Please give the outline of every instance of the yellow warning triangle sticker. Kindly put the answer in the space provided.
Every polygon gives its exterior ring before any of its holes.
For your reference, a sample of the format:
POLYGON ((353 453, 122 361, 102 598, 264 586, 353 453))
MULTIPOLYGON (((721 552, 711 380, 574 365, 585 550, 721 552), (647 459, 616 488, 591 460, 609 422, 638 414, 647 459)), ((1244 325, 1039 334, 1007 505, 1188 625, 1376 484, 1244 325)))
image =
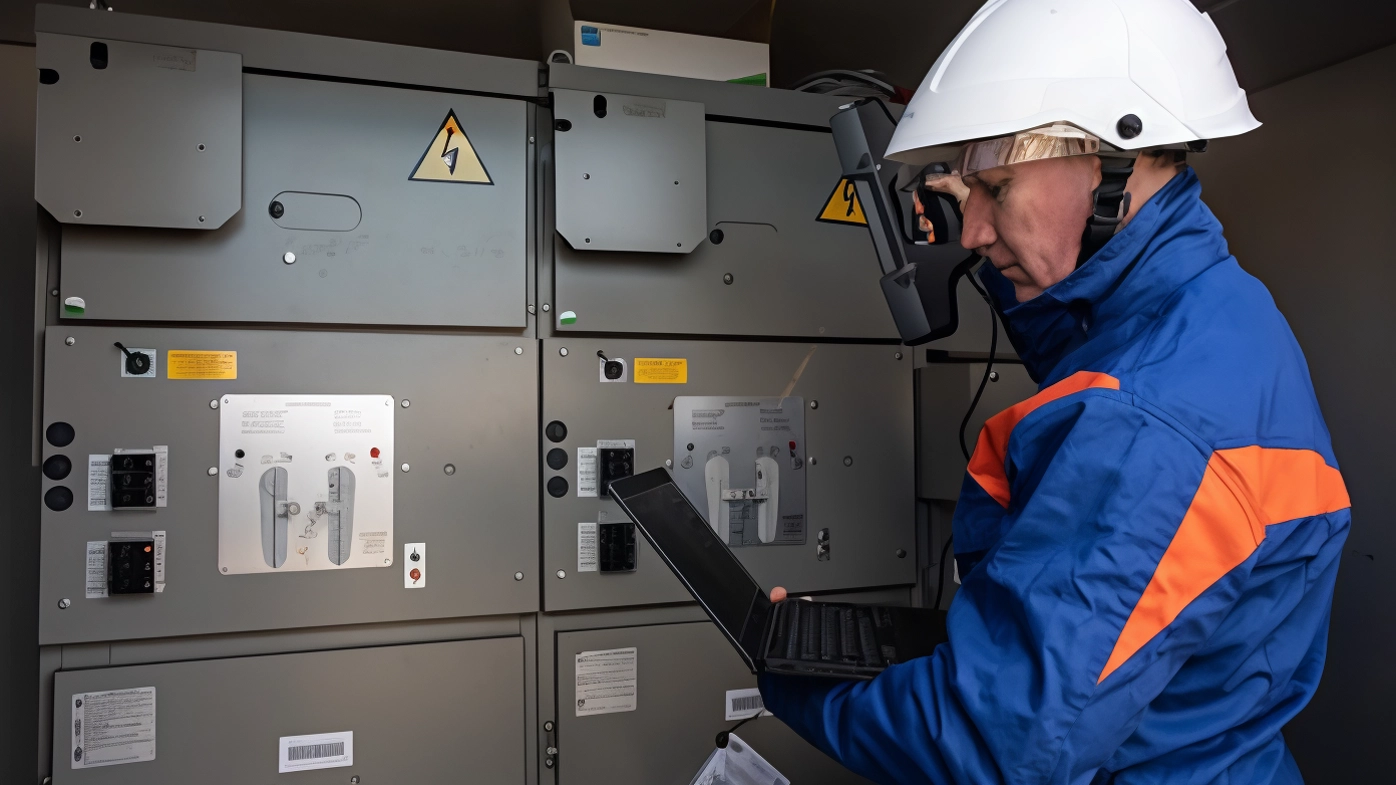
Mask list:
POLYGON ((867 220, 857 195, 854 183, 846 178, 842 178, 828 198, 816 220, 826 222, 867 226, 867 220))
POLYGON ((492 180, 463 130, 453 110, 449 110, 439 129, 417 164, 409 178, 410 180, 485 184, 493 185, 492 180))

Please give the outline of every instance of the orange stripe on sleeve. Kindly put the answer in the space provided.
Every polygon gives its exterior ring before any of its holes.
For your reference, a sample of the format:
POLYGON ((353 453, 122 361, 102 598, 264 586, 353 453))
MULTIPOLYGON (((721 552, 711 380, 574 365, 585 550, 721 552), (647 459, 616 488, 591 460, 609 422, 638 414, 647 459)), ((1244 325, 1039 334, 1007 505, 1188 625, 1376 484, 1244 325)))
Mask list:
POLYGON ((1204 477, 1182 521, 1145 590, 1125 624, 1097 683, 1106 678, 1165 628, 1198 596, 1248 558, 1264 539, 1266 526, 1338 511, 1351 506, 1341 473, 1326 464, 1318 453, 1308 450, 1277 449, 1250 446, 1214 452, 1205 470, 1204 477))
POLYGON ((983 489, 1002 506, 1007 507, 1011 498, 1005 463, 1008 444, 1013 430, 1019 422, 1039 407, 1069 395, 1091 388, 1119 389, 1119 380, 1105 373, 1080 371, 1052 385, 1033 396, 989 418, 981 431, 967 468, 968 472, 983 489))

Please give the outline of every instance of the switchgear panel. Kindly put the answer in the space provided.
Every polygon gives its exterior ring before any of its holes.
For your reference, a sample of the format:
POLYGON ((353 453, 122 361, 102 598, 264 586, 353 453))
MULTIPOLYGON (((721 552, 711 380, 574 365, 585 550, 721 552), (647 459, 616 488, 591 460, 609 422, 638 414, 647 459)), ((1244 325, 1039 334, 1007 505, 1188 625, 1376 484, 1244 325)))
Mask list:
POLYGON ((633 570, 608 566, 615 540, 606 533, 632 524, 604 489, 614 475, 665 467, 758 581, 806 592, 914 583, 914 430, 911 359, 898 346, 616 339, 559 337, 543 341, 543 423, 537 460, 544 468, 543 608, 548 611, 689 601, 689 594, 642 538, 634 540, 633 570), (597 376, 598 351, 611 362, 627 362, 630 380, 616 383, 597 376))
POLYGON ((46 350, 40 580, 40 643, 55 644, 532 612, 538 608, 537 472, 518 468, 538 465, 537 364, 535 342, 499 336, 418 335, 66 326, 48 330, 46 350), (124 543, 134 534, 154 541, 154 592, 136 601, 114 596, 129 590, 145 590, 144 582, 110 585, 107 570, 144 576, 144 563, 122 561, 144 550, 110 552, 108 543, 124 543), (428 543, 434 556, 431 582, 419 591, 405 591, 397 560, 401 543, 428 543), (111 356, 115 343, 156 348, 163 372, 153 380, 124 377, 111 356))

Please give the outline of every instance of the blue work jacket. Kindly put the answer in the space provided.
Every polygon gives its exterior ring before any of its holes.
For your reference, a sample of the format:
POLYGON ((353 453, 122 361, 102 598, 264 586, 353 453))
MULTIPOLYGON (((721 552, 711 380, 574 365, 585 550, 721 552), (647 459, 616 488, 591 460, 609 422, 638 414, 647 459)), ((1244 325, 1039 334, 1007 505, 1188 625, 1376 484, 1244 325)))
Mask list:
POLYGON ((968 467, 953 522, 955 558, 963 582, 948 612, 949 640, 929 656, 894 666, 870 682, 762 675, 765 705, 799 734, 854 771, 881 783, 1245 784, 1302 782, 1280 730, 1310 699, 1321 676, 1338 560, 1350 523, 1349 502, 1300 347, 1265 287, 1237 264, 1190 168, 1165 185, 1089 262, 1030 302, 1015 303, 1011 284, 988 265, 980 276, 1003 311, 1007 331, 1040 391, 986 422, 968 467))

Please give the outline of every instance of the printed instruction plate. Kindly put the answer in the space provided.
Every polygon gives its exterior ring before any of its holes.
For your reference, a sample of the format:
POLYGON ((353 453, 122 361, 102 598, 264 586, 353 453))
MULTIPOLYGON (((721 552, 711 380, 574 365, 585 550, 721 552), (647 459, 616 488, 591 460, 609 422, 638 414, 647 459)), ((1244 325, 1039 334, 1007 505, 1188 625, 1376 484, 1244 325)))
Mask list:
POLYGON ((219 571, 234 574, 390 566, 393 562, 394 398, 383 395, 225 395, 220 398, 219 533, 219 571))

